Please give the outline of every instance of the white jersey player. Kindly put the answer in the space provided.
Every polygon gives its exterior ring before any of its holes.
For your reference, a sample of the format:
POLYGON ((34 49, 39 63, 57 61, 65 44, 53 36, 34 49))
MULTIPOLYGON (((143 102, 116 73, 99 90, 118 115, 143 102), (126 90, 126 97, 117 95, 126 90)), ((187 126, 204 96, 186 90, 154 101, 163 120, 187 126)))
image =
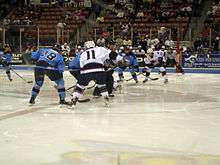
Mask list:
POLYGON ((154 51, 154 57, 158 59, 160 59, 164 62, 166 62, 165 53, 165 49, 164 51, 165 47, 163 46, 162 45, 162 49, 154 51))
POLYGON ((92 47, 83 52, 80 57, 80 60, 81 74, 88 73, 104 71, 104 63, 108 58, 109 60, 109 53, 112 51, 103 47, 92 47))
POLYGON ((158 67, 159 67, 159 70, 162 75, 162 76, 164 79, 164 83, 167 83, 168 81, 166 74, 165 65, 165 61, 164 52, 159 50, 160 51, 152 51, 154 50, 150 48, 150 49, 147 50, 147 53, 145 59, 144 57, 145 66, 143 70, 143 73, 147 74, 144 76, 146 76, 144 81, 142 82, 144 83, 148 81, 150 74, 153 68, 158 67))
POLYGON ((85 46, 86 50, 81 54, 79 59, 80 67, 80 71, 81 75, 79 81, 78 79, 77 84, 73 94, 72 103, 75 107, 77 100, 78 102, 78 98, 82 95, 85 88, 89 83, 92 80, 96 82, 98 88, 102 96, 104 97, 106 105, 108 105, 108 99, 109 101, 106 85, 106 73, 104 69, 104 65, 105 61, 109 59, 109 56, 110 50, 107 49, 103 47, 95 47, 95 43, 92 41, 87 41, 86 43, 85 41, 85 46))

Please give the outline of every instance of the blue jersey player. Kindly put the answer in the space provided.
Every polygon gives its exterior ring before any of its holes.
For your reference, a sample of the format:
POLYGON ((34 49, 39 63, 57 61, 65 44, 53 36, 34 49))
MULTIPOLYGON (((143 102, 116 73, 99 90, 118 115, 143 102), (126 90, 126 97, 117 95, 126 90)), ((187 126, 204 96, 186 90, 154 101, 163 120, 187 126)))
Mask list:
POLYGON ((10 69, 11 69, 12 56, 11 49, 9 46, 6 46, 4 50, 2 48, 0 51, 0 65, 1 63, 6 71, 7 76, 10 81, 12 81, 10 69))
POLYGON ((59 94, 60 102, 58 103, 63 104, 67 104, 69 103, 65 101, 65 89, 63 76, 64 68, 65 68, 64 59, 60 53, 59 54, 60 48, 61 47, 57 45, 52 49, 48 48, 44 48, 40 49, 37 51, 32 52, 32 57, 31 55, 32 60, 36 62, 36 66, 34 72, 35 80, 35 84, 33 88, 32 89, 32 93, 31 98, 29 102, 30 104, 34 104, 37 96, 38 95, 43 84, 45 75, 52 81, 56 82, 58 92, 59 94))
POLYGON ((122 60, 120 61, 122 62, 120 66, 119 64, 118 76, 119 74, 119 81, 123 81, 124 77, 123 75, 123 71, 128 67, 133 79, 134 79, 137 84, 138 82, 138 81, 136 73, 137 72, 139 71, 139 68, 136 56, 133 52, 128 49, 130 48, 126 48, 124 53, 120 54, 119 56, 120 56, 122 60))
POLYGON ((70 73, 77 79, 75 80, 79 80, 80 76, 80 54, 78 54, 80 53, 76 54, 75 58, 71 61, 70 62, 68 67, 70 71, 70 73))

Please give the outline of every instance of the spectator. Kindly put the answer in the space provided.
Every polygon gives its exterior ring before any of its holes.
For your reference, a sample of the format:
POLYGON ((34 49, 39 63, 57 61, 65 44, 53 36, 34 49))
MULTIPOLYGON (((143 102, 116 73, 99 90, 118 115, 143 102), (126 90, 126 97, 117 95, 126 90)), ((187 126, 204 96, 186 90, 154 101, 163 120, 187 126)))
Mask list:
POLYGON ((218 52, 219 52, 219 37, 216 37, 213 42, 213 51, 218 52))
POLYGON ((101 11, 101 7, 98 3, 94 3, 93 6, 93 11, 95 12, 96 18, 100 16, 101 11))
POLYGON ((119 18, 123 18, 124 16, 124 11, 123 10, 119 10, 117 14, 118 19, 119 18))
POLYGON ((57 25, 57 37, 59 41, 60 41, 64 28, 66 25, 65 23, 62 23, 62 19, 57 25))
POLYGON ((129 25, 128 24, 122 25, 120 22, 121 26, 122 32, 121 31, 122 36, 127 36, 128 34, 129 29, 129 25))
POLYGON ((117 46, 119 46, 123 45, 123 40, 120 36, 119 34, 118 36, 117 36, 115 41, 117 46))
POLYGON ((100 46, 105 46, 105 39, 102 35, 97 41, 97 45, 100 46))

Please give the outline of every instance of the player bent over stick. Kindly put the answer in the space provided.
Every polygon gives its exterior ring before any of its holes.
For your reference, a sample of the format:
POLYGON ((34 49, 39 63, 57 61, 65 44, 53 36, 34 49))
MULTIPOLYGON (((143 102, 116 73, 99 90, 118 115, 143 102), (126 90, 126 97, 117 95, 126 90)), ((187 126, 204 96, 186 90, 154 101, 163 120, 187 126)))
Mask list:
POLYGON ((36 61, 36 66, 34 70, 35 82, 34 86, 32 89, 32 94, 29 103, 31 104, 35 104, 35 100, 40 91, 40 89, 44 82, 44 78, 46 74, 50 80, 55 82, 56 83, 59 96, 60 99, 59 104, 64 105, 70 105, 70 102, 66 102, 65 99, 65 91, 63 75, 64 69, 65 68, 64 59, 60 53, 59 53, 61 49, 59 45, 55 45, 52 49, 48 48, 44 48, 40 49, 37 51, 32 52, 32 60, 36 61))
POLYGON ((119 64, 118 71, 119 81, 123 81, 124 80, 123 71, 128 67, 129 69, 130 74, 131 72, 132 77, 136 83, 138 83, 137 74, 135 73, 139 71, 139 68, 136 56, 128 47, 126 47, 124 52, 123 52, 118 55, 122 58, 121 62, 123 63, 119 64))
MULTIPOLYGON (((113 76, 114 70, 117 66, 118 62, 117 59, 118 53, 116 51, 116 47, 115 43, 116 44, 114 40, 107 40, 106 43, 107 44, 106 49, 110 50, 109 56, 109 60, 106 60, 105 64, 106 78, 106 85, 109 97, 114 97, 113 91, 115 83, 114 82, 114 78, 113 76)), ((101 96, 100 92, 97 87, 94 89, 93 96, 95 97, 99 97, 101 96)))
POLYGON ((80 66, 80 74, 81 74, 78 79, 77 84, 74 90, 72 98, 72 106, 74 107, 76 104, 78 100, 83 93, 85 89, 85 88, 89 83, 91 80, 95 81, 99 90, 101 94, 104 98, 105 104, 108 106, 109 99, 107 90, 106 85, 106 73, 104 69, 104 65, 105 61, 109 59, 109 56, 110 50, 108 50, 103 47, 95 47, 95 43, 92 41, 86 41, 84 45, 86 49, 80 56, 79 60, 80 66))
POLYGON ((158 67, 159 67, 159 70, 162 75, 162 76, 164 79, 164 83, 168 83, 168 79, 166 75, 166 71, 164 66, 165 64, 164 59, 164 55, 160 52, 162 51, 153 51, 152 47, 151 49, 150 47, 147 51, 146 57, 144 58, 145 66, 143 70, 143 73, 145 73, 145 77, 146 76, 143 82, 144 83, 148 81, 149 79, 150 74, 153 68, 158 67))

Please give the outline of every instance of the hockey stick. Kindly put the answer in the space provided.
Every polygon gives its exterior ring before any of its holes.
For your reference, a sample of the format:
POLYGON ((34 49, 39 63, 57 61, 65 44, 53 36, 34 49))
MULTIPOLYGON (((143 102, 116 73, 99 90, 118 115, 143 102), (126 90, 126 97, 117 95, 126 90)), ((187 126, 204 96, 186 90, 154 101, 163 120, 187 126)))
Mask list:
POLYGON ((28 81, 25 79, 13 69, 11 68, 12 71, 25 82, 28 83, 33 83, 33 81, 28 81))
MULTIPOLYGON (((90 101, 90 98, 85 98, 87 99, 79 99, 78 101, 79 103, 88 102, 90 101)), ((70 95, 72 97, 73 96, 71 92, 70 91, 66 89, 66 93, 70 95)), ((52 86, 56 89, 58 89, 56 85, 52 86)), ((72 87, 69 88, 71 89, 75 87, 76 86, 72 86, 72 87)))
POLYGON ((154 81, 160 79, 158 78, 153 78, 149 77, 150 80, 154 81))
MULTIPOLYGON (((158 77, 154 78, 148 77, 150 80, 154 81, 160 79, 158 77)), ((144 76, 146 76, 142 73, 140 73, 144 76)))
MULTIPOLYGON (((133 79, 133 77, 130 78, 124 81, 129 81, 133 79)), ((140 71, 136 76, 137 76, 141 75, 140 71)))
MULTIPOLYGON (((94 84, 88 87, 85 88, 87 89, 91 89, 95 87, 96 83, 94 83, 94 84)), ((72 86, 67 88, 66 90, 69 91, 71 89, 75 88, 77 86, 75 85, 72 86)), ((53 87, 57 88, 56 85, 53 87)))
MULTIPOLYGON (((66 89, 66 93, 70 95, 72 97, 73 96, 71 92, 69 91, 70 89, 75 88, 76 85, 72 86, 66 89)), ((85 98, 87 99, 79 99, 78 101, 79 103, 88 102, 92 99, 88 98, 85 98)), ((94 87, 95 87, 96 83, 93 84, 93 85, 85 89, 90 89, 94 87)), ((58 89, 57 86, 57 85, 52 86, 56 89, 58 89)))
MULTIPOLYGON (((69 91, 71 89, 75 88, 77 86, 75 85, 72 86, 67 88, 66 90, 69 91)), ((91 88, 95 87, 96 83, 94 83, 94 84, 88 87, 85 88, 87 89, 93 89, 91 88)))
MULTIPOLYGON (((151 80, 154 81, 159 79, 160 78, 155 78, 147 77, 151 80)), ((142 75, 146 76, 142 73, 140 71, 137 75, 137 76, 141 75, 142 75)), ((130 78, 125 81, 129 81, 133 79, 133 77, 130 78)))

